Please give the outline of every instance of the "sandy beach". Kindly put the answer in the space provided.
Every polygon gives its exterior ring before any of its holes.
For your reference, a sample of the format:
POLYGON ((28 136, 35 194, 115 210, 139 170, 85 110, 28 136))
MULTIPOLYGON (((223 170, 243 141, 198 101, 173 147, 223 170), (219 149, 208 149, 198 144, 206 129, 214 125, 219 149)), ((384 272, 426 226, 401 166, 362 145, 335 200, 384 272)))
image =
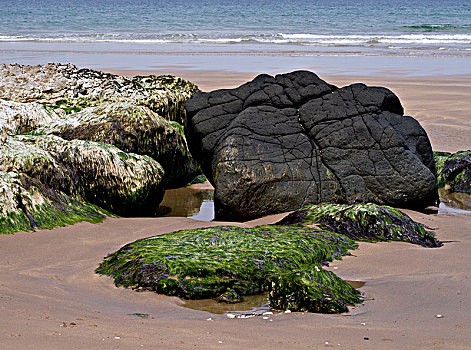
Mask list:
MULTIPOLYGON (((298 313, 274 314, 267 318, 235 319, 183 307, 180 299, 158 295, 148 292, 141 293, 114 286, 111 279, 97 275, 93 272, 104 256, 137 239, 176 230, 219 225, 218 222, 203 222, 180 217, 150 218, 110 218, 99 224, 82 223, 62 228, 4 236, 0 236, 0 305, 1 309, 0 330, 1 349, 217 349, 317 349, 322 348, 357 349, 465 349, 471 347, 471 273, 469 261, 471 246, 471 213, 427 215, 410 211, 405 211, 414 219, 434 229, 443 247, 430 249, 404 243, 360 243, 360 248, 344 259, 330 264, 330 269, 346 280, 366 282, 361 289, 367 300, 353 308, 349 314, 333 315, 298 313)), ((470 118, 471 75, 437 75, 414 77, 386 77, 378 75, 318 75, 337 86, 358 82, 389 87, 399 96, 407 113, 418 119, 427 131, 435 150, 452 151, 471 148, 471 123, 470 118)), ((237 86, 256 75, 248 72, 177 70, 168 68, 165 72, 190 79, 206 91, 237 86)), ((246 223, 230 223, 243 226, 277 222, 284 214, 280 214, 246 223)), ((146 71, 110 69, 106 70, 126 75, 164 73, 160 70, 146 71)))

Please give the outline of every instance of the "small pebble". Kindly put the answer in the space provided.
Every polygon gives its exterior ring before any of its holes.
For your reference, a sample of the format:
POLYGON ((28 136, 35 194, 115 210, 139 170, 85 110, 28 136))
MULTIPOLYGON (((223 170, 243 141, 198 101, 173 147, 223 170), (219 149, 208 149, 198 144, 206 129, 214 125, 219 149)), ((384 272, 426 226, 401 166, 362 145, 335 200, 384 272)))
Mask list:
POLYGON ((208 321, 212 321, 212 318, 207 318, 209 319, 205 319, 208 321))
POLYGON ((224 343, 222 341, 218 341, 219 345, 220 344, 224 343))
POLYGON ((364 340, 369 340, 369 337, 364 337, 364 340))
POLYGON ((114 338, 119 340, 121 338, 119 336, 115 336, 114 338))
POLYGON ((444 316, 440 314, 438 314, 434 317, 438 318, 442 318, 444 316))
POLYGON ((265 320, 269 318, 270 317, 264 316, 263 319, 265 319, 265 320))
POLYGON ((366 323, 361 323, 361 325, 366 325, 366 323))
POLYGON ((284 313, 291 313, 291 310, 287 309, 289 310, 285 310, 284 313))
POLYGON ((337 267, 333 267, 334 270, 335 268, 335 270, 339 268, 337 267))
POLYGON ((326 341, 325 344, 328 345, 330 343, 326 341))
POLYGON ((231 313, 227 314, 227 317, 232 319, 236 317, 236 315, 234 314, 229 314, 231 313))

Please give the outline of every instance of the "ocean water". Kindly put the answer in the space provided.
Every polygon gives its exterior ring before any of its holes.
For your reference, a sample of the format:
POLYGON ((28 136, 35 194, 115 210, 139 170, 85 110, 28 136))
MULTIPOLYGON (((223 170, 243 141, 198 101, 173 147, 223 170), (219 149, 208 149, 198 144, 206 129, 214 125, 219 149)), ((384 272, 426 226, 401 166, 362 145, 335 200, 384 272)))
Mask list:
POLYGON ((140 51, 181 52, 236 52, 270 54, 279 52, 303 54, 332 54, 444 56, 471 57, 471 0, 276 0, 49 0, 0 0, 0 55, 3 47, 9 49, 18 43, 23 43, 30 47, 41 43, 74 45, 78 47, 82 44, 119 44, 138 45, 140 51))

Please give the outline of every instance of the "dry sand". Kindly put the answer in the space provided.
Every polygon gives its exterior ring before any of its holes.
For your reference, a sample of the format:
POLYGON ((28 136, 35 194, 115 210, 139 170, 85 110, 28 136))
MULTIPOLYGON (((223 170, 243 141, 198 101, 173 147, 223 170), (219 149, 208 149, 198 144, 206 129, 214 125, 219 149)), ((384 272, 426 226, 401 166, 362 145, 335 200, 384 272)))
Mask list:
MULTIPOLYGON (((81 223, 68 227, 0 237, 0 349, 206 349, 232 348, 253 349, 320 349, 325 348, 356 349, 471 349, 471 272, 469 254, 471 250, 471 215, 428 215, 406 211, 416 220, 436 229, 437 237, 445 243, 443 247, 430 249, 404 243, 361 243, 351 256, 331 264, 329 268, 344 279, 367 282, 362 288, 367 300, 344 315, 327 315, 295 313, 274 315, 269 318, 232 319, 182 307, 179 299, 146 292, 142 293, 115 287, 110 278, 95 275, 93 271, 105 255, 136 239, 181 229, 218 225, 184 218, 134 218, 108 219, 102 224, 81 223), (135 313, 150 314, 148 318, 137 317, 135 313)), ((436 149, 449 150, 471 148, 468 114, 471 104, 465 95, 470 96, 471 79, 446 78, 414 79, 397 78, 381 84, 382 78, 343 77, 330 77, 329 81, 338 84, 360 81, 388 86, 399 95, 408 112, 420 120, 428 132, 436 149)), ((277 221, 281 214, 239 225, 252 225, 277 221)), ((226 87, 221 80, 214 83, 226 87)))

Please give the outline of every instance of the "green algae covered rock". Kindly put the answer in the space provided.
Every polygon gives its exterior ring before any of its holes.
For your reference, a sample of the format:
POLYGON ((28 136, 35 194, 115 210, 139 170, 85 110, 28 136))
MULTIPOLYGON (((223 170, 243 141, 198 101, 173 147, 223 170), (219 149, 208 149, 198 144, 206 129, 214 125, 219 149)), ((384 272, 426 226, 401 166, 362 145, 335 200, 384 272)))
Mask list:
POLYGON ((5 137, 0 146, 0 171, 2 182, 0 194, 0 201, 3 205, 0 220, 0 233, 9 233, 40 228, 50 228, 83 220, 95 222, 103 219, 108 210, 116 214, 149 215, 157 206, 163 195, 163 188, 160 184, 164 172, 159 164, 149 157, 124 152, 113 146, 95 142, 77 140, 67 141, 52 135, 18 135, 5 137))
POLYGON ((434 156, 437 168, 437 179, 439 187, 445 187, 452 192, 458 192, 471 193, 471 150, 460 151, 453 154, 446 152, 434 152, 434 156))
POLYGON ((173 232, 136 241, 107 256, 95 271, 100 274, 111 276, 117 286, 131 287, 189 299, 216 298, 225 301, 236 300, 245 295, 257 294, 271 289, 270 302, 274 307, 302 311, 325 312, 340 312, 347 311, 347 306, 361 301, 360 293, 351 286, 333 274, 322 269, 322 262, 338 259, 357 246, 351 239, 335 233, 297 226, 281 226, 267 225, 249 229, 230 226, 223 226, 173 232))
POLYGON ((434 151, 433 154, 436 168, 437 176, 437 182, 438 188, 441 188, 445 186, 446 182, 443 176, 442 172, 445 162, 451 154, 450 152, 446 152, 434 151))
POLYGON ((33 230, 37 228, 52 228, 82 221, 86 221, 94 223, 104 221, 106 211, 92 204, 77 200, 60 191, 54 191, 38 183, 35 186, 33 181, 22 174, 0 171, 0 234, 9 234, 21 231, 26 231, 33 230))
POLYGON ((40 133, 51 133, 67 140, 87 140, 111 144, 128 153, 134 153, 149 156, 157 161, 163 168, 165 172, 164 186, 168 188, 173 187, 180 187, 185 185, 196 177, 201 171, 189 152, 181 127, 177 122, 169 122, 147 107, 133 105, 125 103, 112 103, 83 109, 79 112, 69 115, 65 118, 58 118, 36 131, 40 133))
POLYGON ((278 224, 283 225, 301 225, 305 226, 316 225, 323 229, 343 234, 355 240, 384 241, 404 241, 428 247, 436 247, 441 245, 434 237, 434 234, 429 232, 420 224, 412 220, 410 217, 399 210, 388 206, 381 206, 374 204, 359 204, 347 205, 343 204, 321 203, 323 204, 311 205, 302 208, 292 213, 280 221, 278 224))
POLYGON ((172 76, 138 76, 130 78, 88 69, 81 69, 71 64, 48 63, 44 65, 33 66, 13 64, 0 64, 0 99, 11 100, 19 102, 34 102, 43 104, 53 109, 62 110, 65 114, 78 111, 84 108, 99 105, 110 102, 124 102, 138 106, 146 106, 166 119, 176 121, 182 124, 185 116, 184 102, 199 90, 197 86, 183 79, 172 76))
POLYGON ((277 277, 273 279, 270 294, 270 307, 274 309, 282 310, 318 312, 323 313, 339 313, 348 311, 345 305, 352 305, 360 302, 359 293, 355 288, 341 279, 332 272, 323 270, 318 265, 304 270, 296 270, 277 277))

